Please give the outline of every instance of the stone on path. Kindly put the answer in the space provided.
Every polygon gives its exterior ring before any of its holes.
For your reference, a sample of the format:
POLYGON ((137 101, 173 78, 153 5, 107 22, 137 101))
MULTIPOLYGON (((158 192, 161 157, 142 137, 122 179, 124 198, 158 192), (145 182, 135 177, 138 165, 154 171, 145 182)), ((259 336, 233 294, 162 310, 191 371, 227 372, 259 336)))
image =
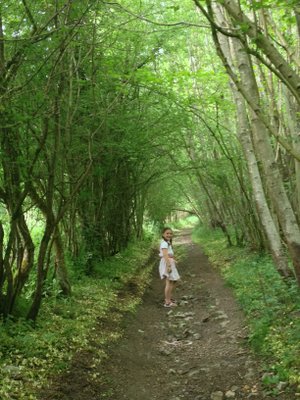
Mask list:
POLYGON ((213 392, 211 395, 211 400, 223 400, 223 392, 219 391, 215 391, 217 392, 213 392))
POLYGON ((227 399, 231 399, 236 397, 236 395, 234 391, 230 390, 228 390, 225 394, 225 398, 227 399))

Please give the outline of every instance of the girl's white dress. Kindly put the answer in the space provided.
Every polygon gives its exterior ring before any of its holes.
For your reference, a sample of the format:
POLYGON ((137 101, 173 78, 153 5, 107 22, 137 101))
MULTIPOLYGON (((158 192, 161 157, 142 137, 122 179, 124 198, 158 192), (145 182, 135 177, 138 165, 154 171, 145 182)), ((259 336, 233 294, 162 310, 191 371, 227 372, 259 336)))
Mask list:
POLYGON ((180 279, 180 278, 176 265, 175 261, 173 260, 174 254, 173 249, 171 244, 164 240, 162 240, 160 244, 160 250, 159 255, 161 258, 159 266, 159 271, 161 279, 163 279, 167 278, 172 281, 176 281, 180 279), (167 271, 165 258, 164 260, 163 255, 162 249, 168 249, 168 254, 171 259, 171 271, 169 274, 167 271))

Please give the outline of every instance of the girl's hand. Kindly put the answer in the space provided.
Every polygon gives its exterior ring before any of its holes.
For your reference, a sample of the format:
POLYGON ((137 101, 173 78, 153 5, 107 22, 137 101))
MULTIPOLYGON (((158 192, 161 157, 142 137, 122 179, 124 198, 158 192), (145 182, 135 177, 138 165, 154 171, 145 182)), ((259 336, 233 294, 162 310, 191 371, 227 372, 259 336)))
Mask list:
POLYGON ((167 268, 167 273, 171 273, 172 270, 171 265, 168 265, 167 268))

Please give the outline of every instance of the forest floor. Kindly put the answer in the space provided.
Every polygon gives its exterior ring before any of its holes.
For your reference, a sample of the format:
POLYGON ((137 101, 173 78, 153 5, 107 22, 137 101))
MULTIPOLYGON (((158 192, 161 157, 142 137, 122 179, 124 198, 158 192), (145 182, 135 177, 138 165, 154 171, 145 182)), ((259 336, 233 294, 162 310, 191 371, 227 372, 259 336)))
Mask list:
MULTIPOLYGON (((64 374, 55 378, 48 389, 44 389, 39 398, 44 400, 211 400, 234 399, 238 400, 255 399, 273 399, 288 400, 295 399, 294 395, 282 392, 278 394, 267 394, 261 385, 263 373, 262 361, 253 355, 247 343, 247 330, 244 316, 233 296, 231 289, 226 287, 219 273, 209 262, 198 245, 192 244, 189 232, 185 231, 175 239, 175 245, 183 245, 187 250, 185 259, 180 262, 178 266, 182 279, 176 290, 177 307, 170 309, 163 307, 163 285, 158 276, 157 268, 154 268, 151 280, 142 300, 135 313, 130 313, 120 316, 116 310, 112 310, 109 318, 100 321, 91 337, 91 350, 84 352, 79 352, 74 358, 71 368, 64 374), (122 331, 122 337, 112 343, 106 350, 107 356, 105 360, 97 364, 92 346, 92 338, 94 334, 100 335, 103 330, 122 331)), ((120 302, 125 293, 119 293, 120 302)))

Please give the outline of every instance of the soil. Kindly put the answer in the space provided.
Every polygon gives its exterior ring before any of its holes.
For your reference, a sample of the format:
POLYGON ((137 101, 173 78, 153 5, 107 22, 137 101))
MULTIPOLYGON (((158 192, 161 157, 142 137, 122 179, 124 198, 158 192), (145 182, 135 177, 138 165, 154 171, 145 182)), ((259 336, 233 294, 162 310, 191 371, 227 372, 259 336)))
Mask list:
POLYGON ((211 265, 199 246, 191 243, 189 232, 185 231, 175 239, 175 251, 178 244, 187 247, 187 257, 179 263, 178 268, 182 278, 174 294, 177 300, 177 307, 163 308, 163 282, 159 279, 157 267, 153 268, 153 277, 135 314, 124 314, 120 322, 119 315, 113 311, 108 320, 99 322, 97 334, 101 335, 102 329, 123 330, 122 338, 110 345, 106 350, 108 356, 105 361, 95 366, 94 351, 77 353, 68 372, 54 379, 50 388, 44 390, 40 395, 40 400, 181 400, 270 399, 290 400, 295 398, 283 385, 276 388, 278 393, 269 394, 262 386, 262 362, 253 355, 248 345, 245 318, 236 301, 230 288, 226 287, 218 271, 211 265))

